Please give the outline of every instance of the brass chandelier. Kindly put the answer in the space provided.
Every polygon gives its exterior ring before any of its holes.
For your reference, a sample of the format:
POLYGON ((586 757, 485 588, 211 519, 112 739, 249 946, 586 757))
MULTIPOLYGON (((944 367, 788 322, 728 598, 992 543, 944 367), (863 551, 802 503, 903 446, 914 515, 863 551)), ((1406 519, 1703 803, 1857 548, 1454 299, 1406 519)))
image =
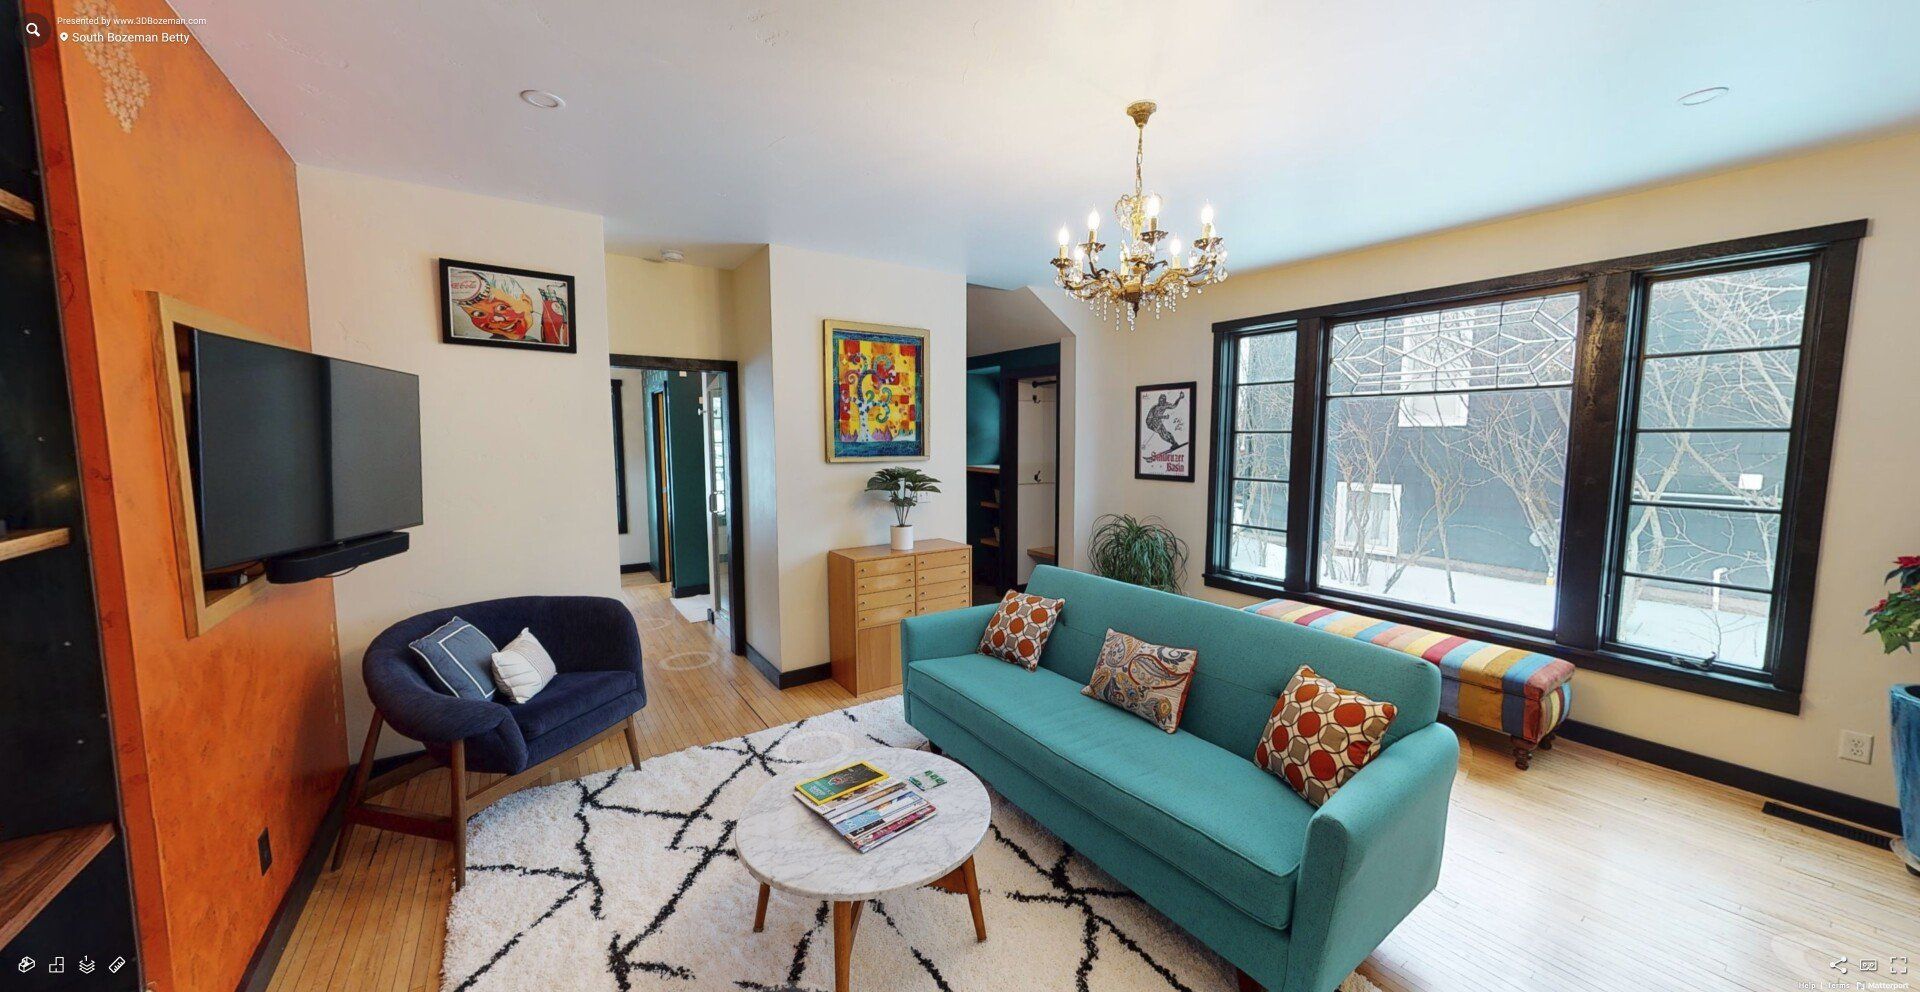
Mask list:
POLYGON ((1215 232, 1212 206, 1204 206, 1200 214, 1201 236, 1193 240, 1190 255, 1181 240, 1160 228, 1161 198, 1143 189, 1144 128, 1157 106, 1149 100, 1130 104, 1126 111, 1137 127, 1134 187, 1132 193, 1116 200, 1113 215, 1123 228, 1117 264, 1112 270, 1103 266, 1100 255, 1108 246, 1098 241, 1099 211, 1088 212, 1086 241, 1074 245, 1065 226, 1058 233, 1058 252, 1052 263, 1057 270, 1055 283, 1077 299, 1090 303, 1101 318, 1112 317, 1117 327, 1123 319, 1130 330, 1142 308, 1150 308, 1153 315, 1174 310, 1180 300, 1226 278, 1224 242, 1215 232))

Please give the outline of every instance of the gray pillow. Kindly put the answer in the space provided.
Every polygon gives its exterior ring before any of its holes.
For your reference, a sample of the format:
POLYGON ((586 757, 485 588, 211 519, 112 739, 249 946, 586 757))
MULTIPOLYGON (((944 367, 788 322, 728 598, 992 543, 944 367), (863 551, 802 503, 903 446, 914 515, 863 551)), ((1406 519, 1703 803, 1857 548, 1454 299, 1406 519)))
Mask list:
POLYGON ((458 698, 477 700, 492 700, 497 690, 490 674, 492 656, 497 648, 485 634, 464 620, 454 617, 428 635, 412 642, 410 646, 423 663, 429 683, 458 698))

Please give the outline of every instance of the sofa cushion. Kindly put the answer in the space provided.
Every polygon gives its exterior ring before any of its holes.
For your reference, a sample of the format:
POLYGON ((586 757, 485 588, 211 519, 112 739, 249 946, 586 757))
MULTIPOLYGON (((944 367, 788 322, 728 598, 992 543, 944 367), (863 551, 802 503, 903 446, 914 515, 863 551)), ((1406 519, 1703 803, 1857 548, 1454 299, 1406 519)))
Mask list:
POLYGON ((492 640, 472 624, 456 616, 409 645, 421 664, 430 684, 450 695, 463 699, 492 700, 497 692, 491 676, 491 657, 497 648, 492 640))
POLYGON ((985 628, 977 650, 987 655, 1020 665, 1030 671, 1037 668, 1048 638, 1060 615, 1064 601, 1009 590, 985 628))
POLYGON ((1110 628, 1090 680, 1082 690, 1083 695, 1117 706, 1153 723, 1166 733, 1173 733, 1177 730, 1191 685, 1198 653, 1190 649, 1167 647, 1150 643, 1110 628))
POLYGON ((1169 735, 1128 713, 1082 696, 1080 684, 1049 670, 1028 673, 983 655, 913 661, 910 688, 917 699, 960 725, 1097 818, 1263 924, 1284 930, 1291 918, 1295 880, 1312 808, 1280 781, 1248 760, 1184 731, 1169 735))
POLYGON ((1390 702, 1377 702, 1320 677, 1309 666, 1302 666, 1277 702, 1266 730, 1254 753, 1255 763, 1280 777, 1315 807, 1322 806, 1379 752, 1380 742, 1398 709, 1390 702))
POLYGON ((531 741, 597 708, 611 699, 638 690, 636 675, 630 671, 601 671, 597 672, 564 672, 557 674, 540 692, 527 702, 507 707, 526 738, 531 741))
POLYGON ((511 642, 492 655, 492 668, 495 684, 506 698, 503 702, 526 703, 541 691, 557 673, 556 665, 547 651, 530 629, 524 628, 511 642))

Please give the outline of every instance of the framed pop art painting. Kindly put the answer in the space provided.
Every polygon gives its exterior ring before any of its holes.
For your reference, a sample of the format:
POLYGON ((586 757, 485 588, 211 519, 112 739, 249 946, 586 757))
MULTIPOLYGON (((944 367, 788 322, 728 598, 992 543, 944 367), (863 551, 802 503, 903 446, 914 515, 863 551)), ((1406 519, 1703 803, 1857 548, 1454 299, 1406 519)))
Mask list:
POLYGON ((575 282, 572 276, 460 261, 443 258, 439 260, 443 342, 564 353, 577 353, 574 316, 575 282))
POLYGON ((826 458, 830 462, 925 460, 928 456, 926 330, 827 319, 824 324, 826 405, 826 458))
POLYGON ((1156 384, 1136 387, 1135 478, 1190 482, 1194 480, 1193 451, 1194 403, 1197 383, 1191 382, 1156 384))

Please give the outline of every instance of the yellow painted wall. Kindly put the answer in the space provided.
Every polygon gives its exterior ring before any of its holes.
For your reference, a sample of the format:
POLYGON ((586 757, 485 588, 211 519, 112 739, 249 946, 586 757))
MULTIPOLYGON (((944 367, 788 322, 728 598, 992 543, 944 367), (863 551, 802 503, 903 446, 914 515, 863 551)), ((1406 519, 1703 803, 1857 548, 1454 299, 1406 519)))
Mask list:
MULTIPOLYGON (((1920 465, 1913 460, 1913 392, 1920 379, 1920 131, 1908 131, 1571 206, 1290 265, 1242 273, 1130 333, 1117 333, 1050 286, 1037 289, 1073 331, 1080 390, 1066 421, 1076 441, 1074 525, 1083 531, 1100 512, 1158 514, 1197 550, 1205 546, 1205 486, 1133 480, 1130 458, 1134 385, 1191 378, 1201 382, 1199 424, 1210 420, 1211 323, 1222 320, 1412 291, 1554 267, 1862 218, 1873 221, 1860 253, 1801 715, 1789 715, 1584 671, 1576 679, 1575 719, 1875 801, 1890 803, 1896 798, 1888 758, 1888 684, 1920 679, 1920 662, 1910 655, 1885 656, 1862 631, 1862 611, 1881 596, 1881 580, 1893 555, 1920 553, 1920 517, 1911 494, 1920 489, 1920 465), (1836 758, 1841 730, 1872 732, 1878 745, 1871 766, 1836 758)), ((1202 586, 1198 556, 1187 579, 1189 593, 1237 605, 1251 600, 1202 586)), ((1197 452, 1198 479, 1205 480, 1212 452, 1204 440, 1197 452)))

